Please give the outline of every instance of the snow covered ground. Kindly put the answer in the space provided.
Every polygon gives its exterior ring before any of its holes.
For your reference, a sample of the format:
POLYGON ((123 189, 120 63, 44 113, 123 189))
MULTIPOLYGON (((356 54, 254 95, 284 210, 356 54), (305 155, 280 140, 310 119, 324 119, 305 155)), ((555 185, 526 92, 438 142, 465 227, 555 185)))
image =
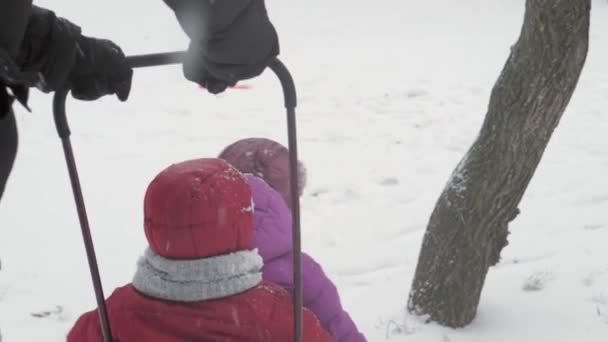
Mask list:
MULTIPOLYGON (((489 273, 476 320, 467 328, 455 330, 424 324, 404 311, 424 229, 435 202, 452 170, 474 139, 485 114, 489 92, 520 30, 525 0, 413 0, 310 0, 305 2, 267 0, 269 12, 281 36, 282 57, 295 76, 299 93, 299 135, 301 158, 309 169, 309 185, 302 200, 305 249, 319 260, 340 289, 343 303, 370 341, 481 342, 521 341, 596 342, 608 340, 608 137, 608 3, 594 1, 590 54, 578 88, 521 205, 522 213, 511 226, 510 246, 503 251, 503 261, 489 273)), ((141 220, 143 193, 148 182, 161 169, 175 161, 216 155, 225 145, 245 136, 264 136, 287 142, 280 87, 271 72, 245 83, 254 86, 252 90, 233 90, 214 98, 182 79, 180 67, 137 71, 130 101, 124 104, 109 98, 93 103, 69 103, 73 142, 87 203, 106 295, 119 285, 129 282, 145 243, 141 220)), ((77 219, 61 149, 50 114, 50 95, 33 95, 34 114, 19 113, 21 144, 15 171, 0 209, 0 329, 4 342, 61 341, 78 316, 95 305, 77 219)), ((112 38, 129 54, 181 49, 187 43, 173 17, 160 1, 120 0, 93 1, 43 0, 37 2, 79 22, 87 34, 112 38)))

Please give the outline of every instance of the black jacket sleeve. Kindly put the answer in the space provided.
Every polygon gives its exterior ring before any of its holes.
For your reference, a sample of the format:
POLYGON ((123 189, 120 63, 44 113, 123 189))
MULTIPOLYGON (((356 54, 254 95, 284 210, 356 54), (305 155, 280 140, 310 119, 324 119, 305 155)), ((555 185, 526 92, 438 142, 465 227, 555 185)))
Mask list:
POLYGON ((26 29, 17 60, 23 72, 37 72, 40 76, 40 81, 36 86, 43 91, 47 92, 56 90, 60 86, 64 84, 74 64, 78 47, 77 40, 81 32, 80 28, 67 20, 56 16, 52 11, 34 6, 32 6, 32 12, 26 29))
POLYGON ((34 6, 28 0, 2 0, 0 7, 0 116, 8 110, 14 97, 27 108, 28 87, 35 86, 42 90, 47 92, 55 90, 65 82, 73 66, 77 50, 76 40, 80 33, 80 28, 66 20, 58 17, 51 11, 34 6), (11 88, 13 96, 7 94, 6 87, 11 88))
POLYGON ((212 36, 224 30, 232 24, 241 13, 251 4, 252 0, 164 0, 167 5, 174 11, 181 26, 191 39, 201 41, 208 39, 212 36))
POLYGON ((0 48, 8 52, 13 57, 16 55, 22 40, 31 10, 31 0, 0 0, 0 48))
POLYGON ((179 23, 191 40, 191 54, 197 52, 192 46, 198 46, 198 52, 206 67, 216 78, 228 80, 240 80, 256 76, 261 73, 271 60, 279 54, 278 36, 269 19, 263 0, 163 0, 174 11, 179 23))
MULTIPOLYGON (((17 97, 24 105, 27 101, 27 88, 21 85, 20 79, 22 75, 15 61, 28 21, 31 9, 31 0, 1 0, 0 3, 0 120, 6 117, 10 110, 13 98, 17 97), (13 97, 7 92, 7 87, 12 88, 13 97)), ((30 77, 30 81, 36 77, 30 77)))

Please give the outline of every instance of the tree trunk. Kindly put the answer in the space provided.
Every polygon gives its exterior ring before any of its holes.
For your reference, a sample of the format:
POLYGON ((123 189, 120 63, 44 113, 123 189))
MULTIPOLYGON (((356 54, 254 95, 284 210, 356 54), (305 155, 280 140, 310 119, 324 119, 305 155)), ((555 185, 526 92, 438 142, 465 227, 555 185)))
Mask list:
POLYGON ((492 91, 487 114, 477 139, 454 171, 431 216, 423 242, 408 304, 409 311, 450 327, 462 327, 474 320, 488 268, 499 261, 501 249, 507 245, 508 225, 518 213, 517 207, 540 161, 546 147, 574 91, 587 55, 591 0, 527 0, 524 21, 521 33, 492 91))

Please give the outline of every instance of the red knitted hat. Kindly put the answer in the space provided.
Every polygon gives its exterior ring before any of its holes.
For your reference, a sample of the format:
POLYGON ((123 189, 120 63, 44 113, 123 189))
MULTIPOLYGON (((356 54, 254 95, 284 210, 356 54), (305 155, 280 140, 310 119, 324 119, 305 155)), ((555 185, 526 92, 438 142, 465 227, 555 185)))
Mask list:
POLYGON ((222 159, 197 159, 172 165, 164 170, 149 184, 144 201, 144 221, 145 233, 151 249, 161 256, 172 259, 195 259, 224 254, 251 248, 253 235, 252 206, 252 198, 249 186, 244 176, 222 159))

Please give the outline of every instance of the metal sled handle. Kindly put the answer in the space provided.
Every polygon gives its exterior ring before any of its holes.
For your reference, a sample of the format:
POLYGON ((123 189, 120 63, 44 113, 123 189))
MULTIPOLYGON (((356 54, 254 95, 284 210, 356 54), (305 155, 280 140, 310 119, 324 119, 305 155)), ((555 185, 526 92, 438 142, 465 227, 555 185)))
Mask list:
MULTIPOLYGON (((302 315, 303 299, 301 265, 301 239, 300 216, 300 204, 298 191, 297 152, 297 142, 295 110, 297 103, 296 88, 290 72, 280 60, 275 58, 268 66, 278 77, 282 86, 287 116, 288 139, 289 143, 290 183, 293 223, 293 242, 294 292, 294 341, 302 342, 303 336, 303 322, 302 315)), ((112 334, 96 257, 75 160, 70 139, 70 130, 66 113, 66 101, 69 90, 63 89, 56 92, 53 101, 53 111, 56 128, 61 139, 77 209, 91 275, 95 291, 104 342, 112 342, 112 334)), ((185 52, 180 51, 176 52, 136 55, 127 57, 128 64, 133 68, 138 68, 178 64, 182 62, 185 56, 185 52)))

